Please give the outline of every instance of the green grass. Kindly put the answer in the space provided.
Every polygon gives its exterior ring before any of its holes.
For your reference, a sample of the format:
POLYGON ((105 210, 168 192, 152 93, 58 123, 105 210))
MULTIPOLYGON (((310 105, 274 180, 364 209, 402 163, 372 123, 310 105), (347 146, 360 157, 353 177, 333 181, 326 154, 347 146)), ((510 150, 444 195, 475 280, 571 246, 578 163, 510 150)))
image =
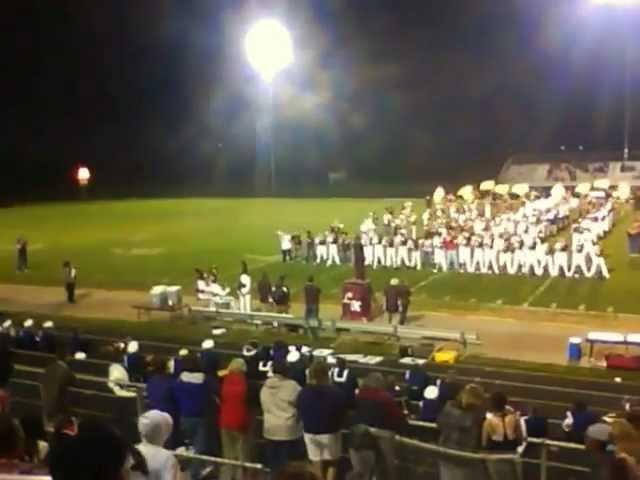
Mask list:
MULTIPOLYGON (((39 285, 59 285, 61 281, 61 261, 71 259, 78 266, 80 286, 116 289, 148 289, 151 285, 161 283, 182 285, 189 294, 193 288, 193 268, 217 265, 225 282, 232 286, 236 284, 241 259, 247 259, 255 280, 262 270, 268 272, 273 279, 280 274, 286 274, 296 299, 300 299, 300 287, 307 275, 313 273, 324 292, 324 302, 339 302, 341 282, 351 276, 351 266, 329 268, 295 264, 281 265, 276 230, 301 231, 308 229, 316 232, 335 220, 341 220, 353 233, 367 212, 401 202, 382 199, 181 199, 177 200, 137 200, 102 202, 42 204, 0 210, 0 282, 39 285), (15 238, 25 234, 31 245, 29 274, 15 273, 15 238)), ((610 281, 563 279, 553 280, 543 292, 535 298, 531 305, 548 307, 555 302, 559 308, 575 308, 584 304, 587 310, 604 311, 612 305, 616 312, 640 313, 640 262, 630 260, 626 253, 625 229, 633 216, 626 214, 603 245, 613 275, 610 281)), ((452 309, 472 310, 478 306, 501 302, 506 305, 523 305, 546 280, 521 277, 448 273, 437 277, 414 292, 413 310, 430 308, 435 305, 452 309)), ((431 277, 431 271, 394 272, 380 270, 369 273, 374 289, 379 292, 392 276, 399 276, 415 287, 431 277)))

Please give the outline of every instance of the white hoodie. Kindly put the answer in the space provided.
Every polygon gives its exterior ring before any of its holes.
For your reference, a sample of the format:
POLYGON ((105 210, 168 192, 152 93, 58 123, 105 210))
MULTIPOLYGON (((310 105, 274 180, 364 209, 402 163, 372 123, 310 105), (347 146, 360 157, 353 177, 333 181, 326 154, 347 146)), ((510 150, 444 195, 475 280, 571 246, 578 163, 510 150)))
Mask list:
POLYGON ((139 478, 145 478, 148 480, 177 480, 179 470, 177 461, 173 453, 163 447, 167 440, 171 434, 173 427, 173 423, 170 415, 164 412, 157 410, 151 410, 141 415, 138 421, 138 427, 142 440, 136 447, 145 458, 149 472, 148 477, 143 477, 136 473, 130 474, 129 479, 136 480, 139 478))
POLYGON ((263 434, 266 439, 279 441, 296 439, 302 437, 302 424, 296 408, 296 401, 301 388, 296 382, 280 375, 276 374, 266 380, 260 392, 260 400, 264 417, 263 434))

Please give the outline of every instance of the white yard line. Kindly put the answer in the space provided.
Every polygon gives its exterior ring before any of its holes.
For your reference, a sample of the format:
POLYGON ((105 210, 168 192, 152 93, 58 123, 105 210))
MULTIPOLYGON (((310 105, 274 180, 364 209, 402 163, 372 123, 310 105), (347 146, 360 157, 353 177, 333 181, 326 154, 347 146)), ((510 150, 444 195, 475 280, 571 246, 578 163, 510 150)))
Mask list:
POLYGON ((529 306, 536 298, 546 290, 553 280, 554 277, 549 276, 546 281, 539 287, 533 293, 526 301, 523 305, 525 306, 529 306))
POLYGON ((447 273, 445 272, 440 272, 431 276, 425 280, 417 284, 413 289, 415 291, 427 285, 438 278, 442 277, 447 273))

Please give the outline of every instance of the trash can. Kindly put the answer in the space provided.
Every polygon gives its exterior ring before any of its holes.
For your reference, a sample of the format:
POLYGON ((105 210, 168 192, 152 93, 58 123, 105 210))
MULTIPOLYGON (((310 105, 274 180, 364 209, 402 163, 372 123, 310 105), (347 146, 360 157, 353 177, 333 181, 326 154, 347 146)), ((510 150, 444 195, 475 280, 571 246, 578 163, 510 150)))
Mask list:
POLYGON ((164 308, 168 305, 167 287, 164 285, 156 285, 151 288, 150 293, 150 297, 151 303, 154 308, 164 308))
POLYGON ((168 305, 172 307, 179 306, 182 304, 182 286, 169 286, 167 289, 167 297, 168 305))
POLYGON ((582 343, 583 341, 581 337, 570 337, 568 343, 567 358, 569 363, 579 363, 581 359, 582 355, 582 343))

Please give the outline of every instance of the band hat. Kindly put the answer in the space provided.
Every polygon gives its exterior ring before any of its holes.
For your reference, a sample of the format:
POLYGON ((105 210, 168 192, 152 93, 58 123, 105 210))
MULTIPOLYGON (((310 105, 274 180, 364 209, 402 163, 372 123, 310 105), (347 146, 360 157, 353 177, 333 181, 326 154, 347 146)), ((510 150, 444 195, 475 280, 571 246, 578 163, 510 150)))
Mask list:
POLYGON ((201 347, 203 349, 212 349, 215 347, 215 343, 213 339, 206 339, 202 342, 201 347))
POLYGON ((137 353, 139 350, 139 343, 136 341, 130 341, 127 345, 126 350, 127 348, 127 353, 130 354, 137 353))
POLYGON ((181 348, 178 352, 178 356, 180 357, 184 357, 188 356, 190 352, 189 351, 187 348, 181 348))
POLYGON ((430 385, 424 390, 423 395, 424 399, 429 400, 434 400, 438 398, 439 394, 439 388, 434 385, 430 385))
POLYGON ((301 357, 301 353, 296 350, 294 351, 290 351, 286 357, 286 361, 289 363, 294 363, 299 361, 301 357))
POLYGON ((86 353, 82 351, 79 351, 75 353, 73 358, 76 360, 85 360, 87 359, 87 355, 86 353))
POLYGON ((395 286, 399 284, 399 280, 396 278, 392 278, 390 281, 390 285, 391 285, 395 286))
POLYGON ((29 318, 24 321, 23 326, 25 328, 29 328, 33 327, 34 323, 33 319, 29 318))
POLYGON ((291 352, 297 352, 298 350, 297 346, 293 345, 289 345, 288 347, 288 351, 291 352))
POLYGON ((45 329, 49 329, 54 328, 54 324, 53 321, 49 321, 51 320, 44 322, 42 326, 45 329))
POLYGON ((305 355, 308 355, 312 353, 312 348, 306 345, 302 345, 300 348, 300 352, 305 355))
POLYGON ((242 355, 248 357, 255 356, 257 352, 257 350, 254 346, 250 345, 244 345, 242 349, 242 355))
POLYGON ((219 336, 225 334, 227 331, 227 329, 222 327, 218 328, 214 328, 211 330, 211 334, 215 336, 219 336))

